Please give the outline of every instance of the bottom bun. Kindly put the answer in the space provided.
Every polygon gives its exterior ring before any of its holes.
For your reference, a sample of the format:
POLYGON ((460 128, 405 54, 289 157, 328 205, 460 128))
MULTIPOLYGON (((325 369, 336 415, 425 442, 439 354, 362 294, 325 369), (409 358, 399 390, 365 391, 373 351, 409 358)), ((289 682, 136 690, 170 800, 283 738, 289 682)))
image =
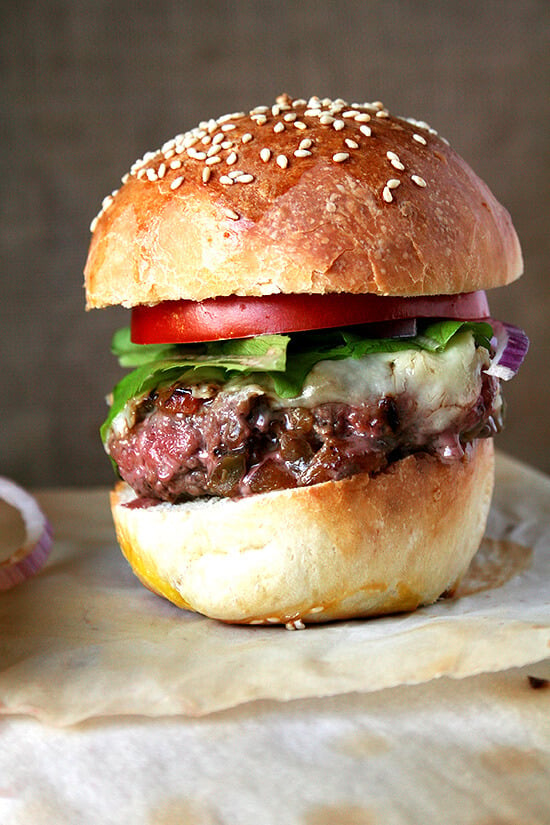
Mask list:
POLYGON ((343 480, 236 499, 205 499, 174 505, 124 506, 136 497, 129 486, 121 482, 111 494, 111 505, 118 539, 123 552, 138 578, 149 588, 178 605, 216 619, 238 623, 280 623, 298 627, 305 623, 406 611, 434 602, 443 592, 452 590, 465 572, 482 539, 491 500, 494 475, 493 442, 489 439, 473 443, 462 460, 444 463, 423 453, 396 462, 375 478, 363 473, 343 480))

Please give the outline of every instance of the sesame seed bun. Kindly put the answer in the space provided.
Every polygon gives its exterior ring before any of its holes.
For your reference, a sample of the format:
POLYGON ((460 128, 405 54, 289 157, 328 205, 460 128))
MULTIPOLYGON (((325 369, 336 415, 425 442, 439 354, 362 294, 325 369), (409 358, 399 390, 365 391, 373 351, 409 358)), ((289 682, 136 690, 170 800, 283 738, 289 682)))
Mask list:
POLYGON ((130 306, 183 298, 197 300, 223 295, 350 292, 405 296, 461 293, 505 285, 522 273, 521 249, 508 213, 466 163, 426 124, 395 117, 380 103, 350 105, 340 100, 294 100, 283 94, 275 105, 213 119, 176 138, 134 164, 119 190, 108 196, 92 225, 93 235, 85 272, 88 308, 119 304, 130 306))
POLYGON ((140 580, 150 589, 183 607, 223 621, 243 623, 278 623, 296 625, 409 610, 435 601, 442 593, 452 589, 465 572, 480 543, 489 509, 493 484, 493 441, 477 441, 460 461, 444 463, 426 455, 411 456, 392 465, 389 470, 374 477, 363 473, 344 480, 236 499, 216 499, 132 509, 124 505, 136 497, 127 485, 120 483, 110 498, 118 539, 124 553, 140 580))

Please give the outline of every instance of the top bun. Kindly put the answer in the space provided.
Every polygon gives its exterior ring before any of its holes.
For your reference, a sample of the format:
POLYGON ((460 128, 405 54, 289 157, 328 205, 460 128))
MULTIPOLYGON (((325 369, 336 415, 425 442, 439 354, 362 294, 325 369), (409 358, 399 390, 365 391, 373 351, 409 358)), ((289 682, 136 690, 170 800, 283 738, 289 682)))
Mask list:
POLYGON ((204 122, 135 163, 120 189, 104 200, 102 210, 92 224, 93 235, 85 272, 88 308, 119 304, 130 306, 177 299, 201 300, 222 295, 344 292, 402 296, 452 294, 505 285, 522 274, 521 249, 509 215, 468 165, 426 123, 395 117, 380 102, 359 104, 327 99, 294 100, 282 94, 272 107, 259 106, 248 113, 237 113, 204 122))

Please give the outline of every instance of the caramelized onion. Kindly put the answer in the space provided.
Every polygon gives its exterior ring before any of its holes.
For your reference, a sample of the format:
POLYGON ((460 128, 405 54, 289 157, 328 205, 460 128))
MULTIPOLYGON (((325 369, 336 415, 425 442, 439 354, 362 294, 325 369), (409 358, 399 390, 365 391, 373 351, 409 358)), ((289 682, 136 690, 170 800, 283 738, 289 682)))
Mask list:
POLYGON ((4 477, 0 477, 0 498, 12 507, 19 511, 24 524, 25 532, 25 537, 21 546, 6 558, 2 558, 2 553, 0 544, 0 592, 11 588, 37 573, 44 564, 50 552, 52 544, 52 531, 50 523, 40 508, 36 500, 27 492, 14 482, 4 477))

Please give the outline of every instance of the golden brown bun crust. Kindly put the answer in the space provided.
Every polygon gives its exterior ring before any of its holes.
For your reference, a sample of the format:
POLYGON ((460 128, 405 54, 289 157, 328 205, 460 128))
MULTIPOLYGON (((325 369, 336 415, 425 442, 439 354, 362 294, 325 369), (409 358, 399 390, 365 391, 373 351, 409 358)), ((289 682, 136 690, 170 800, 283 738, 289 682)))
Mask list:
POLYGON ((166 144, 158 153, 137 163, 121 189, 104 201, 105 207, 93 224, 94 230, 85 273, 88 308, 120 303, 126 306, 183 298, 197 300, 223 295, 348 292, 410 296, 467 292, 507 284, 522 273, 521 250, 509 215, 465 162, 430 127, 395 117, 375 103, 353 108, 342 101, 321 102, 321 117, 310 113, 316 109, 284 96, 278 98, 280 111, 227 116, 166 144), (230 185, 223 182, 237 170, 247 175, 230 185))
POLYGON ((143 584, 178 605, 229 622, 260 623, 315 622, 409 610, 436 600, 444 591, 454 587, 465 572, 480 543, 485 527, 493 488, 494 468, 492 439, 475 442, 465 459, 446 464, 426 455, 408 457, 373 479, 364 473, 345 480, 233 500, 225 499, 134 509, 123 506, 136 496, 123 482, 112 492, 111 503, 118 540, 126 557, 143 584))

